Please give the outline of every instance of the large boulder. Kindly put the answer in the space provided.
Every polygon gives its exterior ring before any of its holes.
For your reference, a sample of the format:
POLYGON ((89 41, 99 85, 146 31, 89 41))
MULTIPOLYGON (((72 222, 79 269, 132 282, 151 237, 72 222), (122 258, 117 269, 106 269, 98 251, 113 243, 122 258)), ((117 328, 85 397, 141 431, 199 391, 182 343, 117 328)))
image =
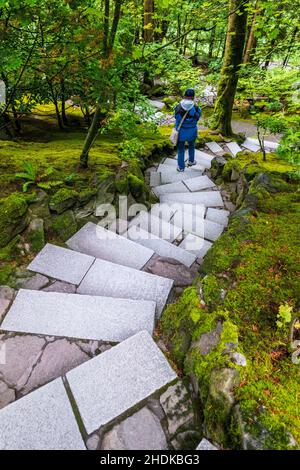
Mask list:
POLYGON ((25 196, 15 193, 5 198, 0 198, 0 248, 5 247, 15 236, 23 231, 26 227, 28 223, 27 213, 28 207, 25 196))

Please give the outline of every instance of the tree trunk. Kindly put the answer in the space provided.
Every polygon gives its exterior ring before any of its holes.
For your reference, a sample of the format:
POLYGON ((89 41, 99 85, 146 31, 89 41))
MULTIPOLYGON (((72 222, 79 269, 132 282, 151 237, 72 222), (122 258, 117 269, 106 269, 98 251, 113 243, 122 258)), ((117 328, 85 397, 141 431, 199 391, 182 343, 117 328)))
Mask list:
POLYGON ((208 58, 211 59, 213 58, 213 54, 215 41, 216 33, 216 27, 215 25, 213 29, 212 29, 210 38, 209 47, 208 58))
POLYGON ((282 65, 282 67, 286 67, 288 64, 289 59, 291 51, 292 51, 294 44, 297 44, 296 38, 298 31, 298 26, 296 26, 293 31, 288 49, 282 65))
POLYGON ((154 0, 144 0, 144 41, 147 43, 153 42, 154 34, 153 16, 154 12, 154 0))
POLYGON ((249 33, 245 49, 245 51, 243 59, 243 63, 246 64, 250 63, 253 56, 255 52, 257 41, 255 37, 255 33, 256 21, 257 17, 260 12, 256 10, 253 16, 249 33))
POLYGON ((61 80, 61 113, 63 125, 68 126, 69 124, 68 119, 66 113, 65 100, 66 102, 65 89, 65 82, 63 78, 61 80))
POLYGON ((55 99, 54 102, 55 109, 57 120, 58 126, 60 130, 64 130, 63 120, 62 119, 59 108, 57 99, 55 99))
POLYGON ((108 52, 109 36, 109 25, 110 5, 110 0, 105 0, 104 13, 104 17, 103 36, 103 45, 104 57, 108 57, 109 51, 108 52))
POLYGON ((245 40, 247 21, 247 12, 245 3, 241 0, 229 0, 229 11, 233 12, 228 19, 228 26, 225 51, 221 74, 218 86, 218 90, 212 123, 212 129, 218 130, 225 136, 230 136, 233 134, 231 125, 232 111, 238 80, 238 75, 243 55, 245 40))
POLYGON ((114 16, 110 33, 109 42, 109 52, 111 52, 113 48, 117 31, 120 17, 121 11, 122 0, 115 0, 114 16))
POLYGON ((88 165, 89 152, 91 148, 93 143, 97 136, 99 128, 100 119, 102 115, 100 99, 99 98, 93 118, 92 122, 88 131, 84 144, 80 158, 80 168, 85 169, 89 166, 88 165))

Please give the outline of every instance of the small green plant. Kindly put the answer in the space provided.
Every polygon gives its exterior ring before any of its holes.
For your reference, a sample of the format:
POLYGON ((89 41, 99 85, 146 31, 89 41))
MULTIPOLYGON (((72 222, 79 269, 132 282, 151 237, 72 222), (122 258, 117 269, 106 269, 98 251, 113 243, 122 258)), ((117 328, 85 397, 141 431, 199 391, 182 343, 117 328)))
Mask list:
POLYGON ((287 326, 291 323, 293 315, 293 308, 286 303, 287 304, 281 305, 280 305, 278 314, 277 315, 277 319, 276 323, 278 328, 281 329, 285 328, 287 326))
POLYGON ((260 147, 263 154, 263 161, 266 161, 265 138, 267 134, 278 134, 283 132, 286 128, 286 123, 281 119, 277 117, 273 116, 260 117, 262 116, 256 118, 257 135, 260 147))
POLYGON ((132 138, 134 139, 126 140, 122 143, 121 158, 127 161, 132 159, 141 157, 141 156, 145 150, 145 148, 142 142, 137 138, 132 138))
POLYGON ((48 167, 45 172, 40 175, 36 166, 29 162, 22 162, 23 172, 19 172, 15 174, 15 178, 20 178, 26 180, 22 187, 23 192, 27 192, 30 186, 35 185, 42 189, 49 189, 55 186, 59 186, 59 185, 63 184, 63 181, 47 181, 48 177, 52 175, 54 171, 53 167, 48 167))

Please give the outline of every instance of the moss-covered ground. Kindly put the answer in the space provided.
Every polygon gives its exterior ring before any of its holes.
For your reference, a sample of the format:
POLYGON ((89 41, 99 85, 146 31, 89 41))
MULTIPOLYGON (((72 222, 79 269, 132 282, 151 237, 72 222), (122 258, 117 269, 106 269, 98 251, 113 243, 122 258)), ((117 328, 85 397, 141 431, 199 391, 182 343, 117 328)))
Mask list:
MULTIPOLYGON (((240 384, 234 391, 248 432, 261 439, 262 429, 268 430, 264 437, 264 447, 270 449, 288 449, 291 445, 289 433, 300 443, 300 366, 292 362, 289 327, 279 329, 276 322, 280 305, 287 304, 292 307, 295 315, 299 317, 300 301, 300 195, 297 183, 290 180, 285 174, 292 169, 270 154, 266 164, 261 162, 261 157, 257 155, 257 164, 251 163, 255 169, 247 178, 253 178, 258 171, 275 170, 273 177, 269 172, 272 182, 269 189, 253 183, 249 192, 256 195, 256 208, 248 211, 245 203, 240 214, 232 218, 227 231, 216 241, 206 257, 200 273, 200 283, 204 302, 200 301, 199 286, 186 290, 179 301, 167 309, 162 319, 162 331, 169 344, 173 358, 186 374, 195 373, 199 381, 206 381, 208 373, 214 368, 224 367, 224 357, 218 354, 219 349, 211 352, 207 357, 194 356, 189 348, 191 341, 197 341, 202 331, 210 331, 208 323, 225 314, 225 319, 229 324, 230 334, 234 336, 235 326, 239 339, 239 349, 247 357, 247 367, 239 367, 240 384)), ((234 161, 242 168, 253 160, 253 156, 242 155, 234 161)), ((236 429, 228 430, 234 443, 236 429)))

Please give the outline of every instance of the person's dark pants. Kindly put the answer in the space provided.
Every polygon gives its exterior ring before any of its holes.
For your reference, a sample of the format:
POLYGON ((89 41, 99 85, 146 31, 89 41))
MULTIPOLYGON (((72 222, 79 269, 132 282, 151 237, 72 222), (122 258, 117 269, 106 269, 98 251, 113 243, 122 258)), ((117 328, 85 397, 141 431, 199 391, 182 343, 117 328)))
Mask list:
MULTIPOLYGON (((179 169, 184 170, 185 168, 185 141, 179 141, 178 144, 178 165, 179 169)), ((193 164, 195 157, 195 140, 188 142, 188 148, 189 162, 193 164)))

